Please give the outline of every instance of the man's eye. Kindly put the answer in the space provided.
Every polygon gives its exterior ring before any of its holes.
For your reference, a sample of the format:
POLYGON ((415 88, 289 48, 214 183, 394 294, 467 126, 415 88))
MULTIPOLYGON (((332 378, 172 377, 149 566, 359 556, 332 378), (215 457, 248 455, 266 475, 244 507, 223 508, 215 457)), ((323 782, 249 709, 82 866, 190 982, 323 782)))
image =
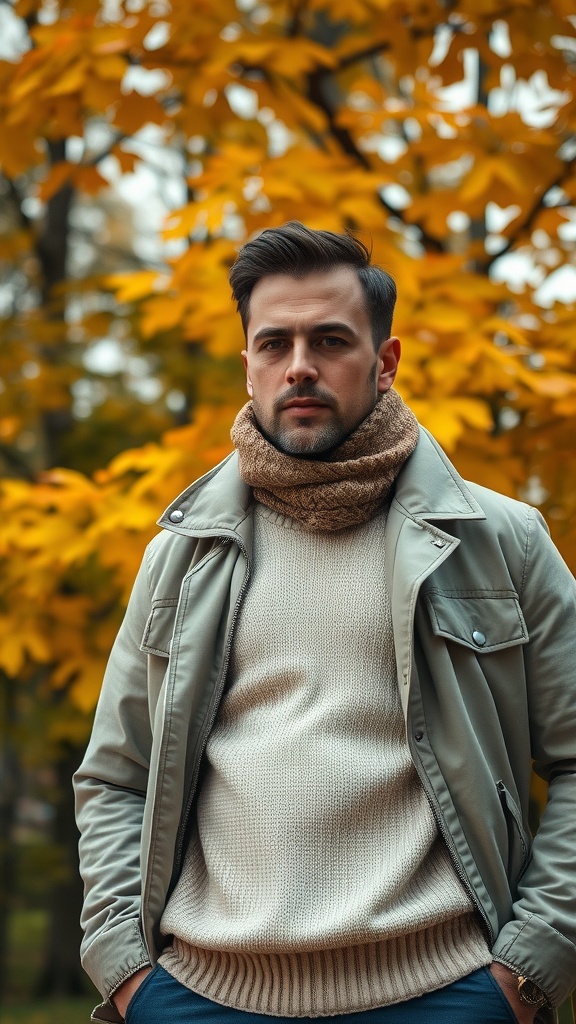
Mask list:
POLYGON ((271 350, 276 350, 282 347, 284 343, 282 339, 272 339, 262 344, 262 349, 270 351, 271 350))
POLYGON ((336 336, 324 336, 321 340, 324 345, 328 347, 336 347, 340 345, 345 345, 345 340, 336 336))

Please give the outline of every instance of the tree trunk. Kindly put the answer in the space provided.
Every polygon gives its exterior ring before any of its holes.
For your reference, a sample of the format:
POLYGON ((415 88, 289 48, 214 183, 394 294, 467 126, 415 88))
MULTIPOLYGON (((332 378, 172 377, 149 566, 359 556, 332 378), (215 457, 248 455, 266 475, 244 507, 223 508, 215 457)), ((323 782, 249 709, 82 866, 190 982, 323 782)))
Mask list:
MULTIPOLYGON (((66 280, 67 272, 70 226, 70 215, 74 194, 72 186, 68 182, 48 201, 43 227, 36 244, 36 252, 42 271, 42 300, 44 305, 49 306, 54 300, 54 288, 66 280)), ((72 427, 72 415, 69 406, 53 410, 45 411, 43 418, 43 444, 45 466, 50 467, 60 464, 60 438, 72 427)), ((62 139, 48 144, 50 165, 66 159, 66 140, 62 139)), ((59 353, 50 348, 43 353, 45 359, 53 362, 68 356, 64 348, 59 353)), ((53 319, 62 319, 65 311, 58 303, 52 315, 53 319)))
MULTIPOLYGON (((13 840, 13 833, 16 816, 17 799, 20 788, 20 767, 17 747, 13 740, 12 733, 14 722, 14 693, 15 681, 2 675, 0 690, 2 698, 2 708, 0 718, 0 886, 0 979, 5 979, 7 975, 8 929, 12 907, 12 896, 15 886, 16 850, 13 840)), ((0 985, 0 998, 5 995, 4 985, 0 985)))
POLYGON ((78 864, 78 832, 75 821, 71 778, 82 757, 82 751, 75 747, 68 747, 55 767, 57 776, 58 800, 55 809, 54 838, 61 851, 61 859, 59 876, 53 887, 49 903, 49 920, 43 966, 36 987, 36 995, 43 997, 49 995, 72 996, 86 994, 86 979, 79 962, 79 950, 81 935, 79 920, 82 901, 82 885, 80 880, 78 864))
MULTIPOLYGON (((67 745, 54 767, 57 779, 57 803, 55 808, 54 839, 61 853, 60 872, 50 895, 48 909, 49 917, 43 963, 36 987, 37 995, 77 995, 86 993, 86 982, 79 960, 80 930, 79 919, 82 902, 82 889, 78 866, 78 833, 75 824, 71 777, 82 756, 82 750, 67 745)), ((37 254, 42 270, 42 294, 44 305, 54 302, 54 288, 66 280, 70 230, 70 215, 74 194, 72 187, 67 183, 48 202, 42 231, 37 241, 37 254)), ((72 424, 70 408, 45 412, 43 422, 44 461, 48 467, 59 463, 60 438, 72 424)), ((66 141, 62 139, 48 144, 50 165, 66 158, 66 141)), ((59 319, 64 317, 64 306, 59 302, 54 305, 53 318, 59 319)), ((62 358, 61 352, 47 351, 44 357, 54 360, 62 358)))

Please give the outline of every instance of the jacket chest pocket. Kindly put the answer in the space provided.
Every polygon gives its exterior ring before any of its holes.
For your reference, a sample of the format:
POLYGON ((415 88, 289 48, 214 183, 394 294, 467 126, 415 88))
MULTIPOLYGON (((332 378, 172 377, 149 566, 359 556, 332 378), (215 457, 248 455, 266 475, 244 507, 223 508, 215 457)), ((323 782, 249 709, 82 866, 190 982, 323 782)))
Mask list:
MULTIPOLYGON (((176 619, 176 614, 180 599, 173 591, 172 596, 158 597, 153 599, 150 613, 148 617, 140 645, 140 650, 148 654, 166 658, 170 657, 176 619)), ((229 539, 211 538, 199 545, 192 565, 187 568, 184 578, 197 575, 218 555, 228 547, 229 539), (208 545, 208 551, 204 550, 208 545)), ((182 581, 178 579, 177 583, 179 589, 182 581)))
POLYGON ((230 543, 229 538, 210 537, 198 542, 191 563, 182 568, 181 576, 172 581, 171 596, 154 598, 150 614, 140 642, 140 650, 148 654, 156 654, 160 657, 170 657, 179 597, 180 585, 191 575, 195 576, 224 551, 228 551, 230 543), (178 595, 173 591, 177 586, 178 595))
POLYGON ((434 634, 445 638, 470 649, 480 655, 527 643, 529 639, 528 632, 517 594, 513 591, 493 591, 477 590, 457 591, 431 588, 425 593, 425 600, 434 634))

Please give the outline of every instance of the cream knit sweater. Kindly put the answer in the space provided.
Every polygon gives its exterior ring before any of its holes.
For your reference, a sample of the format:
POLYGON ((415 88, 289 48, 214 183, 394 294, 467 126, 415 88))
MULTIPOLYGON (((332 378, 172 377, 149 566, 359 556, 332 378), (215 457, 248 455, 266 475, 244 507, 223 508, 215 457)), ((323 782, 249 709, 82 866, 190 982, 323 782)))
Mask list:
POLYGON ((469 898, 456 875, 409 754, 397 686, 388 591, 384 574, 384 515, 361 526, 330 534, 310 531, 256 503, 254 574, 237 625, 227 691, 207 747, 208 768, 198 801, 196 822, 180 878, 162 918, 162 931, 174 938, 159 962, 183 984, 220 1003, 271 1015, 312 1016, 344 1013, 408 999, 447 984, 492 960, 469 898))

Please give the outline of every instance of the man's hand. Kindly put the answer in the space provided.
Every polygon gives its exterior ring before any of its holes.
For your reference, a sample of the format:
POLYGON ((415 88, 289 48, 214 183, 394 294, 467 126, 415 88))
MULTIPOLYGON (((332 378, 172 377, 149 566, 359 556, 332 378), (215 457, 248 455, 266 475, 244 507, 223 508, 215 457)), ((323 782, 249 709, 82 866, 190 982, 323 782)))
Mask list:
POLYGON ((515 1015, 520 1024, 533 1024, 535 1017, 537 1008, 532 1007, 522 1002, 518 994, 518 977, 511 969, 497 962, 492 962, 489 969, 500 988, 501 988, 515 1015))
POLYGON ((132 975, 124 982, 119 987, 114 993, 112 997, 113 1002, 121 1016, 124 1018, 128 1004, 138 988, 148 974, 153 969, 150 965, 139 970, 132 975))

